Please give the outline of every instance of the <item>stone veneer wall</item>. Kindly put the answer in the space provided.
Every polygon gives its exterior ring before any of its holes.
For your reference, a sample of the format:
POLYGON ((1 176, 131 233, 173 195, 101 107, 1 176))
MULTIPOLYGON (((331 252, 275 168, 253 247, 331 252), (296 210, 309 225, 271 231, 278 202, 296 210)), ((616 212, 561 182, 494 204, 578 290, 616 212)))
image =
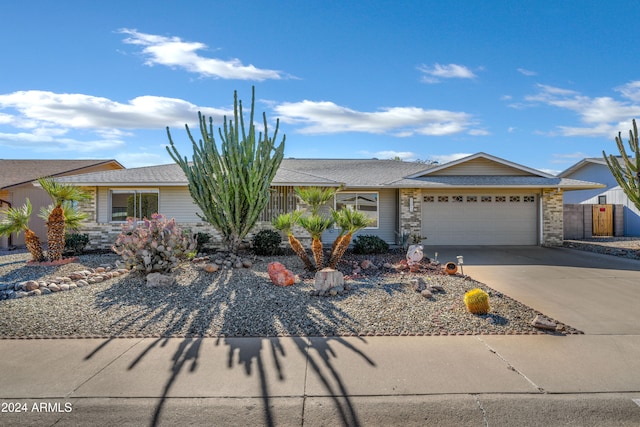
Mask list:
POLYGON ((409 231, 411 235, 422 236, 422 189, 400 189, 400 222, 399 227, 401 231, 409 231), (410 198, 414 197, 414 207, 413 212, 410 212, 410 198))
MULTIPOLYGON (((113 244, 122 230, 122 224, 118 223, 101 223, 91 222, 85 224, 80 232, 88 234, 90 241, 86 248, 88 250, 110 250, 113 244)), ((222 248, 222 239, 221 235, 214 227, 207 223, 202 222, 196 223, 178 223, 182 228, 190 230, 192 234, 200 233, 209 233, 212 237, 210 241, 206 246, 210 248, 222 248)), ((256 225, 245 239, 247 241, 251 241, 254 235, 263 229, 273 229, 271 222, 263 221, 256 224, 256 225)), ((294 229, 294 235, 305 245, 310 244, 310 236, 302 229, 297 226, 294 229)), ((287 237, 283 234, 281 247, 289 247, 287 237)))
POLYGON ((558 190, 554 188, 542 189, 542 240, 541 245, 546 246, 561 246, 563 243, 563 190, 558 190))

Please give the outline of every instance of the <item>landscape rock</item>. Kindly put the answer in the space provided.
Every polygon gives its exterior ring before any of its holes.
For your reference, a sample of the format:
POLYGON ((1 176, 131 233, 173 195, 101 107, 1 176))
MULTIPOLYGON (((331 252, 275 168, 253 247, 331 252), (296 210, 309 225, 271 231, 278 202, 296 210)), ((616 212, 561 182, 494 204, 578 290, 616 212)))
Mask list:
POLYGON ((295 275, 291 271, 287 270, 285 266, 278 262, 272 262, 268 264, 267 269, 269 277, 274 284, 278 286, 292 286, 295 282, 295 275))
POLYGON ((203 268, 206 272, 211 273, 217 272, 219 269, 219 265, 214 263, 212 264, 206 264, 203 268))
POLYGON ((411 266, 420 263, 424 256, 423 251, 423 245, 410 245, 407 251, 406 259, 409 266, 411 266))
POLYGON ((25 290, 28 291, 32 291, 40 288, 37 282, 35 281, 27 281, 24 285, 25 290))
POLYGON ((361 262, 360 267, 364 270, 371 268, 372 264, 373 263, 369 260, 366 259, 361 262))
POLYGON ((554 322, 547 319, 540 315, 537 315, 532 322, 532 326, 533 326, 539 329, 550 330, 556 330, 557 324, 554 322))
POLYGON ((431 292, 429 290, 425 289, 420 292, 423 297, 427 298, 431 298, 433 296, 431 292))
POLYGON ((251 268, 252 266, 252 262, 249 260, 244 260, 242 263, 243 267, 246 268, 251 268))
POLYGON ((326 292, 333 288, 340 287, 344 288, 344 278, 343 274, 339 271, 330 268, 326 268, 319 271, 315 273, 315 286, 316 290, 322 291, 326 292))
POLYGON ((147 287, 153 288, 160 287, 165 287, 173 285, 175 283, 175 279, 173 276, 167 275, 161 273, 155 272, 156 273, 151 273, 147 275, 146 279, 147 283, 147 287))
POLYGON ((57 284, 53 283, 52 283, 48 285, 48 289, 53 292, 59 292, 61 290, 59 286, 57 284))

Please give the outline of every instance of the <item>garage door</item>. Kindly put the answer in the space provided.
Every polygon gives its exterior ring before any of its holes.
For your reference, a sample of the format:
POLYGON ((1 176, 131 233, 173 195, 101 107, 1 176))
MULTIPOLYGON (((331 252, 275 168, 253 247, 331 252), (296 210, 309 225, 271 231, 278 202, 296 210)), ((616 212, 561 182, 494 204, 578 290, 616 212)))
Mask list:
POLYGON ((422 208, 422 229, 425 245, 536 245, 538 241, 537 196, 533 194, 507 194, 495 193, 475 194, 452 193, 448 194, 424 194, 422 208))

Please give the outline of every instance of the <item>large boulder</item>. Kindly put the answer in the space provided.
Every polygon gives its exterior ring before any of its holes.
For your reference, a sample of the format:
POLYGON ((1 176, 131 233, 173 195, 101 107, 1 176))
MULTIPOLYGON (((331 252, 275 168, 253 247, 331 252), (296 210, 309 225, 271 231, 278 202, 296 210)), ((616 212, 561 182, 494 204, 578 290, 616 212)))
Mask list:
POLYGON ((334 288, 338 291, 342 291, 344 288, 344 278, 343 274, 339 271, 329 268, 325 268, 315 273, 315 285, 316 291, 323 292, 327 292, 334 288))
POLYGON ((153 288, 160 287, 172 286, 175 282, 175 278, 170 275, 166 275, 158 272, 154 272, 147 275, 146 279, 147 283, 147 287, 153 288))
POLYGON ((295 275, 291 271, 287 270, 285 266, 278 262, 272 262, 268 264, 268 274, 271 280, 275 285, 280 286, 292 286, 295 282, 295 275))
POLYGON ((423 249, 423 245, 411 245, 408 249, 406 256, 407 263, 410 267, 421 262, 424 256, 423 249))

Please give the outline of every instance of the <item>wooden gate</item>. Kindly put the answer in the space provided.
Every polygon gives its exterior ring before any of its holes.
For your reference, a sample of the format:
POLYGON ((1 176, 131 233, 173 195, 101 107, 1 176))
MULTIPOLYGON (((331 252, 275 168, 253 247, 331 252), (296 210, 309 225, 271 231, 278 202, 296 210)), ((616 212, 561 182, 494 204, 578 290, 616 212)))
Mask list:
POLYGON ((592 210, 593 223, 592 234, 594 236, 613 236, 613 205, 607 204, 596 204, 598 205, 593 205, 592 210))

